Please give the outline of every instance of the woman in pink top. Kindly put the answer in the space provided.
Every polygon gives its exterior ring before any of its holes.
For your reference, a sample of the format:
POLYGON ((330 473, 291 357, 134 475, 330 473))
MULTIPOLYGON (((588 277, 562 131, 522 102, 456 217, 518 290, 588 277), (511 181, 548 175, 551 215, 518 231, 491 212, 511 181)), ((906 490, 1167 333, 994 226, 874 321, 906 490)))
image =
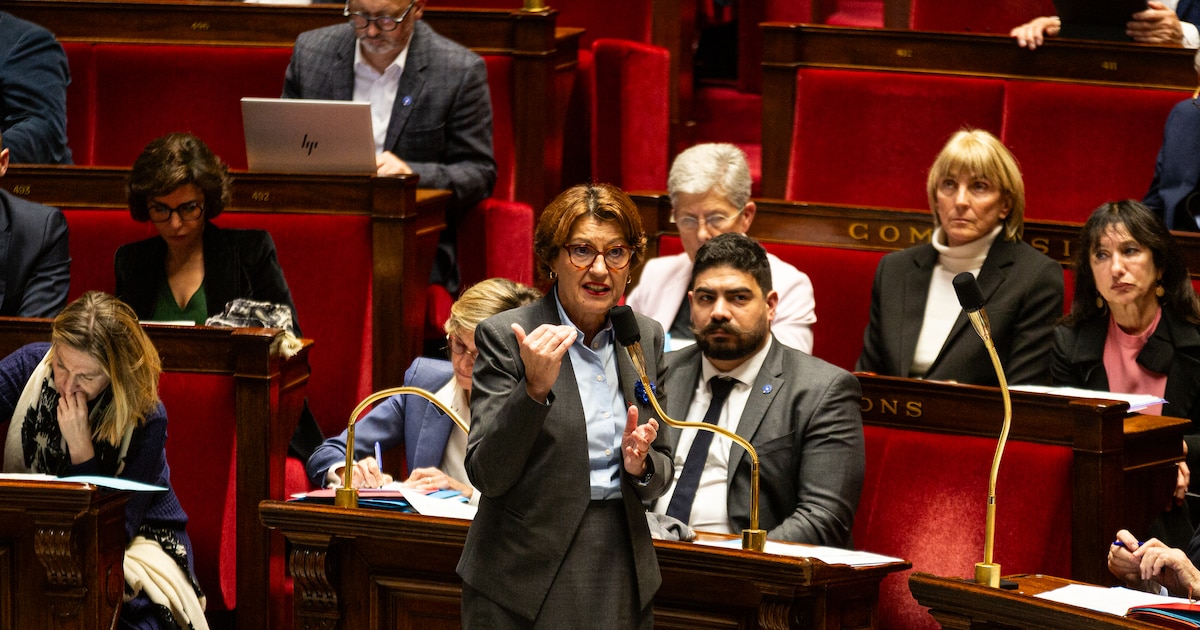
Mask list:
MULTIPOLYGON (((1200 462, 1200 304, 1178 245, 1159 217, 1138 201, 1129 200, 1104 204, 1095 210, 1081 230, 1074 261, 1076 283, 1071 311, 1056 330, 1051 375, 1053 384, 1114 392, 1148 394, 1163 397, 1167 402, 1144 412, 1192 419, 1193 426, 1183 443, 1188 463, 1182 464, 1173 504, 1183 506, 1189 481, 1189 471, 1200 462)), ((1158 519, 1161 525, 1172 521, 1180 525, 1175 535, 1161 531, 1179 547, 1185 546, 1192 533, 1184 511, 1183 518, 1158 519)), ((1163 497, 1164 506, 1172 503, 1163 497)))

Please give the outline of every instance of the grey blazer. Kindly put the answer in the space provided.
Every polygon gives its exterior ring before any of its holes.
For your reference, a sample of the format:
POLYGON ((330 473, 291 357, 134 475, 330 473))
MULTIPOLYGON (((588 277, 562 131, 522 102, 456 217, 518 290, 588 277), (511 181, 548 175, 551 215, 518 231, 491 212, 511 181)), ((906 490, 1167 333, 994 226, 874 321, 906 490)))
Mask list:
MULTIPOLYGON (((552 290, 538 302, 491 317, 477 326, 475 339, 479 354, 475 364, 471 406, 473 419, 465 462, 469 477, 482 496, 457 569, 464 582, 488 598, 529 619, 535 619, 590 503, 589 462, 584 414, 571 362, 565 358, 546 406, 531 399, 526 392, 524 369, 511 323, 519 323, 527 332, 544 323, 561 324, 552 290)), ((638 581, 636 588, 642 609, 649 605, 662 582, 642 503, 660 496, 670 481, 671 459, 669 450, 656 444, 648 459, 655 472, 645 486, 621 474, 621 487, 638 581)), ((646 360, 656 384, 666 367, 662 355, 663 331, 653 320, 637 315, 646 360)), ((635 394, 635 370, 624 348, 616 348, 620 385, 626 399, 639 405, 639 423, 655 415, 635 394)))
MULTIPOLYGON (((420 187, 451 190, 454 209, 464 209, 491 195, 496 179, 492 140, 492 110, 484 60, 472 51, 439 35, 425 23, 418 21, 411 40, 404 72, 401 78, 386 136, 385 147, 406 162, 420 178, 420 187)), ((354 85, 355 32, 351 25, 343 23, 302 33, 298 36, 286 74, 283 96, 289 98, 352 100, 354 85)))
MULTIPOLYGON (((860 409, 861 391, 857 379, 847 371, 773 340, 737 426, 737 434, 749 440, 760 459, 760 504, 759 525, 771 539, 834 546, 849 546, 854 517, 862 489, 865 461, 863 432, 860 409)), ((674 419, 685 420, 701 371, 701 350, 694 345, 669 354, 665 387, 673 393, 666 411, 674 419)), ((751 459, 743 448, 734 444, 729 458, 727 508, 737 530, 750 526, 751 484, 751 459)), ((682 430, 668 426, 658 436, 674 452, 682 430)))
MULTIPOLYGON (((978 277, 997 352, 1010 384, 1050 384, 1049 357, 1054 323, 1062 316, 1064 288, 1061 265, 1024 242, 1004 240, 1002 234, 993 242, 978 277)), ((864 346, 855 370, 908 378, 923 320, 933 271, 939 256, 930 243, 887 254, 880 261, 873 286, 869 323, 864 335, 864 346)), ((938 355, 923 378, 997 387, 998 382, 985 346, 971 327, 965 314, 959 309, 958 317, 938 355)))

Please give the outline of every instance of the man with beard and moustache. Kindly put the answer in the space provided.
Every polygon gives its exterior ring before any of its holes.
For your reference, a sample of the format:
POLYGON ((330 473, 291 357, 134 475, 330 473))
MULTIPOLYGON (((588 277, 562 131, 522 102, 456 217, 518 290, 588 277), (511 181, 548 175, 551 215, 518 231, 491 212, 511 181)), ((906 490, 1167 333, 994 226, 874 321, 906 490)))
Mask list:
POLYGON ((441 235, 432 281, 457 294, 457 269, 454 245, 459 215, 491 194, 497 177, 492 144, 492 114, 485 62, 474 52, 444 37, 420 20, 427 0, 348 0, 343 10, 348 22, 305 32, 298 36, 285 78, 283 98, 369 101, 371 106, 379 176, 417 173, 420 187, 450 190, 452 194, 447 213, 447 227, 441 235))
MULTIPOLYGON (((690 287, 691 321, 697 344, 667 355, 668 366, 663 385, 669 392, 667 414, 672 418, 717 424, 749 440, 760 459, 760 524, 769 539, 835 546, 848 546, 863 479, 865 461, 859 383, 851 373, 778 342, 769 330, 779 297, 772 287, 769 261, 763 246, 743 234, 727 233, 711 238, 696 254, 690 287)), ((652 511, 674 517, 699 530, 736 534, 750 525, 751 459, 742 447, 714 433, 664 426, 657 439, 666 440, 674 454, 674 481, 671 488, 653 504, 652 511)))

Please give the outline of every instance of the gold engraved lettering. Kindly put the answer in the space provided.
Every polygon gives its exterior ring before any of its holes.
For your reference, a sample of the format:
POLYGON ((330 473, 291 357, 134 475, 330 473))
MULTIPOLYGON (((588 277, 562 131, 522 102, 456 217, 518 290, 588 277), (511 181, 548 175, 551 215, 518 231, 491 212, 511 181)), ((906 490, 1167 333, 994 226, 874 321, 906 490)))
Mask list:
POLYGON ((886 225, 879 229, 879 236, 884 242, 893 243, 900 239, 900 231, 898 227, 891 225, 886 225))
POLYGON ((914 418, 920 418, 923 414, 922 403, 919 401, 907 401, 905 405, 906 413, 907 417, 914 418))
POLYGON ((253 191, 250 198, 254 201, 263 202, 270 202, 270 193, 267 191, 253 191))
POLYGON ((207 31, 211 30, 211 25, 206 22, 198 21, 191 24, 191 29, 194 31, 207 31))
POLYGON ((1041 237, 1035 237, 1030 243, 1033 247, 1039 251, 1044 254, 1049 254, 1049 244, 1048 239, 1041 237))
POLYGON ((873 401, 865 397, 861 398, 860 410, 863 414, 868 413, 872 411, 874 407, 873 401))
POLYGON ((911 49, 906 49, 902 48, 896 50, 896 56, 904 58, 910 58, 914 57, 914 51, 911 49))
POLYGON ((898 402, 894 400, 880 400, 881 409, 881 413, 887 413, 893 415, 897 415, 898 409, 898 402))
POLYGON ((16 195, 26 196, 31 194, 31 186, 27 184, 17 184, 12 187, 12 193, 16 195))
POLYGON ((928 242, 931 237, 932 227, 928 227, 924 229, 920 229, 915 227, 910 227, 910 243, 921 243, 928 242))
POLYGON ((851 239, 865 241, 869 239, 868 224, 862 223, 853 223, 849 225, 849 235, 851 239))
POLYGON ((1116 61, 1104 61, 1100 64, 1103 70, 1113 71, 1117 71, 1118 66, 1116 61))

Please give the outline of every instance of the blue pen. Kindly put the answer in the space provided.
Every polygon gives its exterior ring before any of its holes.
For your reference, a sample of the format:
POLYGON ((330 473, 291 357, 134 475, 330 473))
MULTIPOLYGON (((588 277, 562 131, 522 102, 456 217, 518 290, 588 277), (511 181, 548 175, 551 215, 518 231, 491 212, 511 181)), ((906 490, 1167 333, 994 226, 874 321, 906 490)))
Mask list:
MULTIPOLYGON (((1126 547, 1125 543, 1119 540, 1115 540, 1112 544, 1118 547, 1126 547)), ((1140 547, 1146 543, 1143 541, 1137 541, 1137 546, 1140 547)))
POLYGON ((381 448, 379 442, 375 442, 374 446, 374 450, 375 458, 377 461, 377 467, 382 471, 382 467, 381 448))

